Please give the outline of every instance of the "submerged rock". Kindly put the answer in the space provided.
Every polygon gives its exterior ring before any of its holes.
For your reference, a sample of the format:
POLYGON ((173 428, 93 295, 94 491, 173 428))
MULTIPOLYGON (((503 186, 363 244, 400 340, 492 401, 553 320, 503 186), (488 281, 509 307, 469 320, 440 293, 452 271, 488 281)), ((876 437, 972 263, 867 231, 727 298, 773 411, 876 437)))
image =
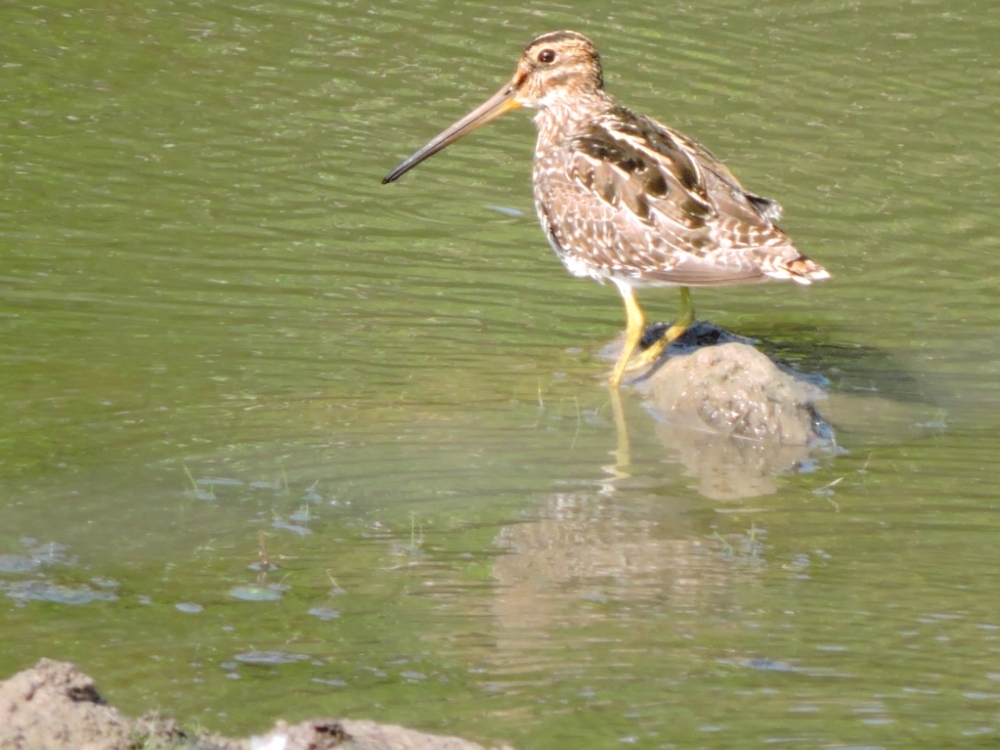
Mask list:
POLYGON ((656 433, 661 442, 678 456, 690 475, 699 479, 698 492, 712 499, 737 499, 774 492, 774 476, 807 462, 816 448, 833 448, 833 431, 817 411, 815 403, 827 397, 823 389, 791 373, 746 341, 707 323, 697 323, 669 350, 670 356, 636 385, 650 413, 657 419, 656 433))
POLYGON ((729 343, 700 349, 688 355, 673 358, 653 374, 643 387, 652 407, 675 423, 699 429, 709 429, 715 433, 757 441, 767 440, 786 445, 809 445, 825 440, 825 429, 814 405, 815 401, 825 398, 823 391, 816 386, 797 379, 779 369, 766 355, 744 343, 729 343))
POLYGON ((328 750, 335 747, 344 750, 484 750, 483 746, 459 738, 435 736, 396 726, 366 721, 319 719, 291 725, 279 720, 272 731, 260 737, 233 739, 207 733, 186 731, 173 720, 155 716, 132 719, 106 703, 97 692, 94 680, 71 664, 42 659, 32 668, 22 671, 0 684, 0 750, 132 750, 136 748, 170 748, 174 750, 328 750))

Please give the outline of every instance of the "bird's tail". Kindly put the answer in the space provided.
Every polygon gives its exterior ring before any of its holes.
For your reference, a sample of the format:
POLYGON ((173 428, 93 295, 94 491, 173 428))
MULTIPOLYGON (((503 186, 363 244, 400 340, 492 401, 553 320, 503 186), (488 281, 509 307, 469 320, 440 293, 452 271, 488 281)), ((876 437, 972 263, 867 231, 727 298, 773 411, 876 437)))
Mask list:
POLYGON ((790 279, 800 284, 807 285, 813 282, 829 279, 831 275, 826 269, 814 261, 796 252, 794 256, 777 256, 769 258, 762 269, 766 275, 778 279, 790 279))

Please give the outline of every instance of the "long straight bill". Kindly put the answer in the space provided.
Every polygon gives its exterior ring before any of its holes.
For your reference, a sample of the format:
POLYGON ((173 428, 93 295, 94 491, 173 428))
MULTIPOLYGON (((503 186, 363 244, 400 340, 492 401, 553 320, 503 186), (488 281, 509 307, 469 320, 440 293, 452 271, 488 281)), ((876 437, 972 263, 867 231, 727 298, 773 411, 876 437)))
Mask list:
POLYGON ((449 127, 404 161, 382 180, 383 185, 392 182, 423 161, 480 126, 511 110, 521 106, 514 98, 516 90, 512 84, 508 84, 483 104, 449 127))

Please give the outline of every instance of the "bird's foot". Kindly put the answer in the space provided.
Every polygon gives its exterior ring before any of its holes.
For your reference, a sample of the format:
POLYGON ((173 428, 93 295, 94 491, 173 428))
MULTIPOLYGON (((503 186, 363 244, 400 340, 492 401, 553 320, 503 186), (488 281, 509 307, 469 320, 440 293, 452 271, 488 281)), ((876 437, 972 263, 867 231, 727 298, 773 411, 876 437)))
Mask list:
POLYGON ((625 369, 629 373, 650 366, 658 360, 669 345, 681 337, 690 325, 691 321, 677 321, 672 324, 658 323, 649 326, 644 332, 640 344, 642 350, 631 358, 625 369))

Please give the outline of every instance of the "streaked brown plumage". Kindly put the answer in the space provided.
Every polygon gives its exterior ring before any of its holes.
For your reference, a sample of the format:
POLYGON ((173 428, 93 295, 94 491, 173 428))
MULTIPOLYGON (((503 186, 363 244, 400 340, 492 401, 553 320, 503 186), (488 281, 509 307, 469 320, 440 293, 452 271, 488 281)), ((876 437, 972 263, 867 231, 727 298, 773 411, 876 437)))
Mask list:
POLYGON ((687 287, 743 283, 788 278, 804 285, 830 277, 826 269, 799 253, 787 236, 773 224, 782 215, 779 203, 747 192, 729 170, 701 145, 662 124, 618 105, 604 90, 599 55, 589 39, 569 30, 540 35, 525 49, 513 78, 484 104, 451 126, 392 171, 382 182, 390 182, 478 126, 511 109, 523 106, 537 109, 538 138, 534 154, 534 197, 539 219, 555 252, 573 275, 614 282, 625 300, 628 322, 625 346, 609 381, 617 386, 642 337, 645 318, 635 298, 635 287, 671 285, 681 287, 682 313, 659 341, 636 358, 636 366, 650 363, 694 321, 687 287))

